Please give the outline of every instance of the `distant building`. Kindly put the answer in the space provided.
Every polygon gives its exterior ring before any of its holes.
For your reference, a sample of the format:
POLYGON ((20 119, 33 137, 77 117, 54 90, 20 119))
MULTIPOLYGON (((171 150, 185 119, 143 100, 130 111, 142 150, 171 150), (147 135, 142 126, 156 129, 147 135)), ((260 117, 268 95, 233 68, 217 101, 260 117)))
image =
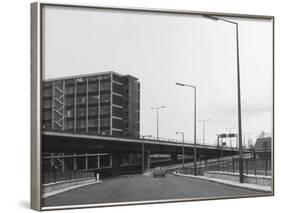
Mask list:
POLYGON ((129 75, 123 75, 113 72, 107 72, 88 75, 46 80, 43 83, 43 101, 42 124, 43 131, 48 130, 76 133, 95 134, 108 135, 124 137, 139 138, 140 122, 140 84, 137 78, 129 75))
POLYGON ((272 138, 270 137, 261 137, 257 138, 254 149, 257 156, 257 158, 264 159, 271 159, 271 144, 272 138))

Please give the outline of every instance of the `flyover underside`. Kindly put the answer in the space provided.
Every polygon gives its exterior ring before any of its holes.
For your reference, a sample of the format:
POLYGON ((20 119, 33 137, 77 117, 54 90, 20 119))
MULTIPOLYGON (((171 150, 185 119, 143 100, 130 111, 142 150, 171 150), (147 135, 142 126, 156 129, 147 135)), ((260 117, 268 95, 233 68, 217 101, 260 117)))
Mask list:
MULTIPOLYGON (((82 138, 72 137, 58 136, 42 135, 42 152, 51 152, 74 153, 111 153, 115 152, 124 153, 141 153, 144 147, 145 152, 149 150, 151 154, 182 154, 182 146, 176 145, 154 144, 148 143, 136 142, 129 142, 109 140, 95 139, 82 138)), ((238 150, 223 150, 219 148, 207 148, 197 147, 197 154, 203 157, 212 158, 224 156, 229 156, 238 154, 238 150)), ((190 146, 191 147, 185 147, 184 151, 185 155, 194 155, 194 147, 190 146)))
MULTIPOLYGON (((145 170, 159 166, 173 165, 181 163, 183 162, 182 154, 183 148, 182 144, 163 143, 156 141, 147 141, 132 139, 133 140, 123 139, 84 137, 43 134, 42 137, 42 156, 44 181, 47 182, 54 177, 57 177, 57 173, 63 177, 67 176, 67 172, 93 171, 102 175, 103 176, 121 174, 145 172, 145 170)), ((223 150, 218 147, 197 147, 196 156, 198 161, 234 155, 238 154, 237 150, 223 150)), ((191 145, 186 145, 184 149, 184 163, 192 162, 194 158, 194 147, 191 145)))

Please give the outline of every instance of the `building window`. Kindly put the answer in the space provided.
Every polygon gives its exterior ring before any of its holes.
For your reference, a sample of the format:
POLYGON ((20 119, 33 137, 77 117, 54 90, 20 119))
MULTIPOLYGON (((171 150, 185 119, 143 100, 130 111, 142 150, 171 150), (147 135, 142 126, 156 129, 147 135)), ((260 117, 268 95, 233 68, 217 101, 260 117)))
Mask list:
POLYGON ((98 127, 98 120, 96 119, 94 120, 89 120, 88 122, 88 126, 91 127, 98 127))
POLYGON ((124 119, 128 119, 128 112, 126 110, 124 113, 124 119))
POLYGON ((123 94, 123 87, 120 85, 113 82, 113 91, 114 93, 123 94))
POLYGON ((102 130, 100 133, 100 134, 105 135, 110 135, 110 131, 108 130, 102 130))
POLYGON ((87 79, 81 78, 77 78, 77 82, 82 82, 86 80, 87 79))
POLYGON ((77 115, 78 117, 82 117, 86 116, 86 110, 84 109, 78 109, 77 111, 77 115))
POLYGON ((43 96, 46 97, 51 97, 52 95, 52 89, 44 89, 43 92, 43 96))
POLYGON ((66 117, 73 117, 73 110, 67 110, 66 117))
POLYGON ((44 129, 51 129, 51 124, 47 123, 45 124, 43 124, 42 127, 44 129))
POLYGON ((100 110, 100 114, 103 115, 110 114, 110 106, 103 106, 105 107, 101 107, 100 110))
POLYGON ((88 109, 89 116, 93 116, 98 115, 98 108, 96 107, 92 107, 88 109))
POLYGON ((50 120, 52 117, 52 112, 50 111, 46 111, 48 112, 44 112, 43 115, 43 119, 46 120, 50 120))
POLYGON ((123 106, 123 97, 117 96, 118 95, 113 95, 113 104, 120 105, 118 106, 123 106))
POLYGON ((100 125, 101 127, 105 127, 110 126, 110 119, 106 118, 108 119, 100 119, 100 125))
POLYGON ((110 83, 108 82, 103 82, 105 83, 101 83, 100 88, 101 91, 108 90, 110 90, 110 83))
POLYGON ((66 105, 69 106, 73 106, 74 104, 74 99, 72 98, 67 98, 66 101, 66 105))
POLYGON ((100 168, 106 168, 110 167, 111 163, 111 156, 109 155, 101 155, 100 158, 100 168))
POLYGON ((69 121, 67 122, 66 123, 66 129, 73 129, 74 127, 74 122, 73 121, 69 121))
POLYGON ((112 119, 113 123, 113 127, 112 125, 113 128, 122 129, 124 128, 123 124, 123 120, 117 119, 112 118, 114 119, 112 119))
POLYGON ((123 81, 122 77, 118 76, 114 74, 113 75, 113 80, 118 82, 123 83, 123 81))
POLYGON ((110 79, 110 75, 100 75, 102 76, 98 76, 99 81, 100 80, 103 80, 110 79))
POLYGON ((98 76, 91 76, 93 77, 89 77, 89 81, 97 81, 98 80, 98 76))
POLYGON ((77 104, 85 104, 86 102, 86 97, 78 97, 77 100, 77 104))
POLYGON ((112 109, 113 111, 112 112, 113 116, 120 117, 122 118, 123 116, 123 109, 121 108, 113 107, 112 109))
POLYGON ((97 103, 98 103, 99 97, 100 96, 89 96, 89 102, 90 104, 97 103))
POLYGON ((66 90, 66 94, 74 94, 75 90, 75 88, 73 87, 67 87, 66 90))
POLYGON ((77 128, 85 128, 86 126, 86 124, 84 120, 80 120, 82 121, 77 121, 77 128))
POLYGON ((44 100, 43 103, 43 108, 47 109, 45 108, 51 108, 52 106, 52 100, 44 100))
POLYGON ((88 91, 91 92, 96 91, 97 93, 98 89, 98 84, 90 84, 88 87, 88 91))
POLYGON ((123 131, 114 131, 113 129, 112 134, 112 135, 118 137, 122 137, 123 135, 123 131))
POLYGON ((84 86, 78 86, 77 89, 77 93, 80 93, 78 94, 82 93, 86 93, 86 85, 82 85, 84 86))
POLYGON ((106 103, 110 102, 110 98, 111 100, 110 95, 111 94, 107 94, 105 95, 101 95, 100 99, 101 97, 101 102, 106 103))

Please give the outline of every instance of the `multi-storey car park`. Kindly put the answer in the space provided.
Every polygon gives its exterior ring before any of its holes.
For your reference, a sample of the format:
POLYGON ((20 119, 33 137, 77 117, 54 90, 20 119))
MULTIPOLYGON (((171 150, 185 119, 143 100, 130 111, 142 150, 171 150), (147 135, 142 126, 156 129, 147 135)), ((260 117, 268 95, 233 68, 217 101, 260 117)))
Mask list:
MULTIPOLYGON (((140 123, 140 84, 137 78, 130 75, 121 75, 111 71, 107 72, 69 77, 44 80, 43 83, 42 131, 47 132, 70 133, 74 135, 81 135, 111 136, 119 138, 139 139, 140 123)), ((45 176, 49 177, 55 172, 60 171, 64 172, 71 171, 106 169, 112 167, 112 153, 109 153, 104 150, 97 150, 89 149, 81 151, 79 147, 71 149, 68 147, 61 148, 63 141, 53 141, 54 146, 54 150, 50 151, 48 148, 44 148, 49 146, 48 140, 43 139, 43 172, 44 176, 43 181, 50 181, 45 176), (87 163, 80 160, 85 158, 87 163)), ((121 161, 127 161, 128 156, 133 159, 132 154, 123 154, 121 161)))
POLYGON ((98 73, 86 75, 46 80, 43 82, 43 108, 42 125, 43 131, 49 130, 56 131, 60 131, 76 133, 97 134, 133 138, 139 138, 140 121, 140 84, 137 78, 129 75, 123 75, 110 71, 111 72, 98 73))

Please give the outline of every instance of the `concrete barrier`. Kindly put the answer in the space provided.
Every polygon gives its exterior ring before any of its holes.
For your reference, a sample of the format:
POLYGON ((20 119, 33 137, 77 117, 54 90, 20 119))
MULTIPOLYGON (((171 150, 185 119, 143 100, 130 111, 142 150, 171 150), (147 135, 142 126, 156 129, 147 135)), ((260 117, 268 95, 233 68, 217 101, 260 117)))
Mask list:
MULTIPOLYGON (((270 176, 252 175, 248 174, 249 175, 244 174, 244 182, 247 183, 255 184, 259 185, 270 186, 272 185, 272 177, 270 176)), ((204 176, 207 177, 212 178, 216 178, 228 180, 239 182, 239 173, 233 173, 214 171, 207 171, 209 172, 204 172, 204 176)))
POLYGON ((42 197, 45 198, 67 191, 84 186, 101 182, 102 181, 97 181, 97 179, 92 177, 91 178, 87 178, 64 181, 53 183, 43 184, 42 187, 42 197))
POLYGON ((186 177, 190 178, 203 180, 213 182, 222 184, 235 187, 247 189, 268 193, 272 193, 272 186, 268 186, 255 184, 249 183, 241 183, 238 181, 229 180, 220 178, 213 178, 205 176, 198 176, 183 174, 176 172, 174 172, 174 175, 179 176, 186 177))

